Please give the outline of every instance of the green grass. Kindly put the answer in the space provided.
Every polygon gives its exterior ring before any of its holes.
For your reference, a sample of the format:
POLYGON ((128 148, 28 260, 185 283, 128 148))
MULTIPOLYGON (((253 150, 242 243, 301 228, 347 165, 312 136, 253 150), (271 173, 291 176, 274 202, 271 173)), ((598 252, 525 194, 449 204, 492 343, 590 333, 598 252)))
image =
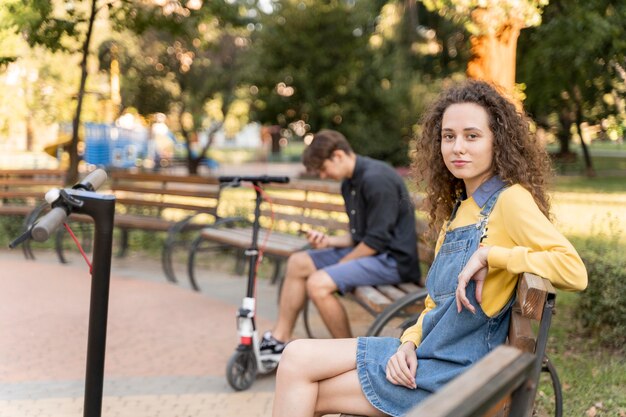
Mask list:
POLYGON ((625 172, 625 176, 618 177, 604 176, 599 176, 591 178, 579 176, 558 176, 555 180, 553 190, 565 192, 592 193, 626 193, 626 170, 625 172))
MULTIPOLYGON (((586 416, 591 407, 596 407, 597 416, 626 416, 626 364, 625 351, 613 351, 600 347, 595 341, 584 334, 574 317, 577 304, 577 295, 572 293, 559 292, 557 296, 557 313, 553 320, 548 346, 548 355, 556 367, 562 384, 564 400, 564 416, 586 416)), ((546 383, 542 383, 538 392, 539 416, 550 415, 552 394, 546 383)))
MULTIPOLYGON (((613 175, 619 175, 620 171, 624 175, 626 175, 626 157, 592 156, 592 166, 598 175, 605 173, 613 175)), ((555 171, 560 175, 582 175, 585 171, 584 159, 579 155, 575 161, 569 162, 555 162, 555 171)))

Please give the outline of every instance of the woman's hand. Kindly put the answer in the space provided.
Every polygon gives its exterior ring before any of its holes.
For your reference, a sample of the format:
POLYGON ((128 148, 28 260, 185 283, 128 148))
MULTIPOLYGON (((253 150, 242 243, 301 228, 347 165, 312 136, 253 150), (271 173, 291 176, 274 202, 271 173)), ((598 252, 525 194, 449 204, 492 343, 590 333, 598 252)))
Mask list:
POLYGON ((475 308, 466 296, 466 288, 470 280, 476 280, 476 289, 475 293, 476 299, 479 303, 482 301, 482 292, 484 281, 487 275, 488 269, 488 255, 490 248, 489 246, 483 246, 474 252, 461 272, 458 277, 458 284, 456 292, 456 298, 457 310, 460 314, 463 306, 473 313, 475 313, 475 308))
POLYGON ((417 361, 416 348, 413 342, 408 341, 402 344, 398 350, 389 360, 386 367, 386 379, 394 385, 400 385, 412 389, 416 388, 415 376, 418 364, 417 361))
POLYGON ((325 233, 313 230, 309 230, 307 233, 307 239, 312 247, 315 249, 319 249, 326 248, 330 247, 330 238, 325 233))

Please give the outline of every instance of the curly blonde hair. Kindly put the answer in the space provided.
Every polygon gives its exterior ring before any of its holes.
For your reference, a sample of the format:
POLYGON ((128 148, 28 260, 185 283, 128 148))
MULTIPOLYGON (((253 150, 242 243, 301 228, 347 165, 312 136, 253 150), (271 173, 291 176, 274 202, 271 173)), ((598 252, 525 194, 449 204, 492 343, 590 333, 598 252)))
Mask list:
POLYGON ((425 207, 429 214, 429 223, 432 234, 436 232, 451 214, 455 201, 464 190, 464 182, 454 177, 446 167, 441 152, 441 131, 443 114, 450 105, 462 103, 475 103, 485 109, 489 118, 489 126, 494 138, 493 148, 494 152, 493 161, 494 171, 507 185, 519 184, 529 191, 542 212, 549 218, 550 202, 546 190, 547 183, 552 173, 549 157, 545 149, 530 130, 530 119, 523 113, 518 111, 513 103, 506 98, 493 86, 483 81, 470 80, 444 91, 422 118, 422 133, 417 141, 413 171, 419 183, 426 183, 426 194, 425 207))

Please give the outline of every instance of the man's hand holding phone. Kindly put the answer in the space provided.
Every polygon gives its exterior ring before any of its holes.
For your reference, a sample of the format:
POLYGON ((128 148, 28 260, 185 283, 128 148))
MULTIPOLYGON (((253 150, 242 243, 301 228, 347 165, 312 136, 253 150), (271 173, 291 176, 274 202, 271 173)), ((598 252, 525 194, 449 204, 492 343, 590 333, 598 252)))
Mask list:
POLYGON ((315 249, 319 249, 326 248, 330 247, 330 237, 327 235, 325 233, 313 230, 307 230, 306 235, 307 239, 312 247, 315 249))

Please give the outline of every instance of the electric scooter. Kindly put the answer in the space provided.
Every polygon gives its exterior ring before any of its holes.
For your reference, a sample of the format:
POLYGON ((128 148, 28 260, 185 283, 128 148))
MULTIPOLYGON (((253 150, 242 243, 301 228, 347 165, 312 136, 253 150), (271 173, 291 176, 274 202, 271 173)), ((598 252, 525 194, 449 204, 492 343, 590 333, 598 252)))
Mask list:
POLYGON ((95 192, 107 179, 105 170, 97 169, 71 188, 63 189, 52 189, 46 193, 45 198, 52 209, 32 225, 20 236, 9 244, 10 249, 31 239, 40 242, 46 241, 74 213, 87 215, 93 218, 95 225, 93 260, 91 267, 91 295, 90 295, 84 403, 83 416, 88 417, 101 417, 107 323, 113 232, 115 205, 115 196, 99 194, 95 192))
POLYGON ((237 328, 240 342, 227 364, 226 371, 227 380, 230 386, 237 391, 247 390, 256 379, 257 374, 266 374, 275 370, 281 355, 260 355, 260 343, 255 321, 256 301, 255 296, 256 276, 257 264, 261 255, 258 246, 260 208, 263 198, 261 184, 278 183, 289 183, 289 177, 264 176, 219 176, 220 187, 235 187, 240 186, 242 182, 251 182, 256 194, 251 246, 244 252, 249 261, 247 292, 237 313, 237 328))

